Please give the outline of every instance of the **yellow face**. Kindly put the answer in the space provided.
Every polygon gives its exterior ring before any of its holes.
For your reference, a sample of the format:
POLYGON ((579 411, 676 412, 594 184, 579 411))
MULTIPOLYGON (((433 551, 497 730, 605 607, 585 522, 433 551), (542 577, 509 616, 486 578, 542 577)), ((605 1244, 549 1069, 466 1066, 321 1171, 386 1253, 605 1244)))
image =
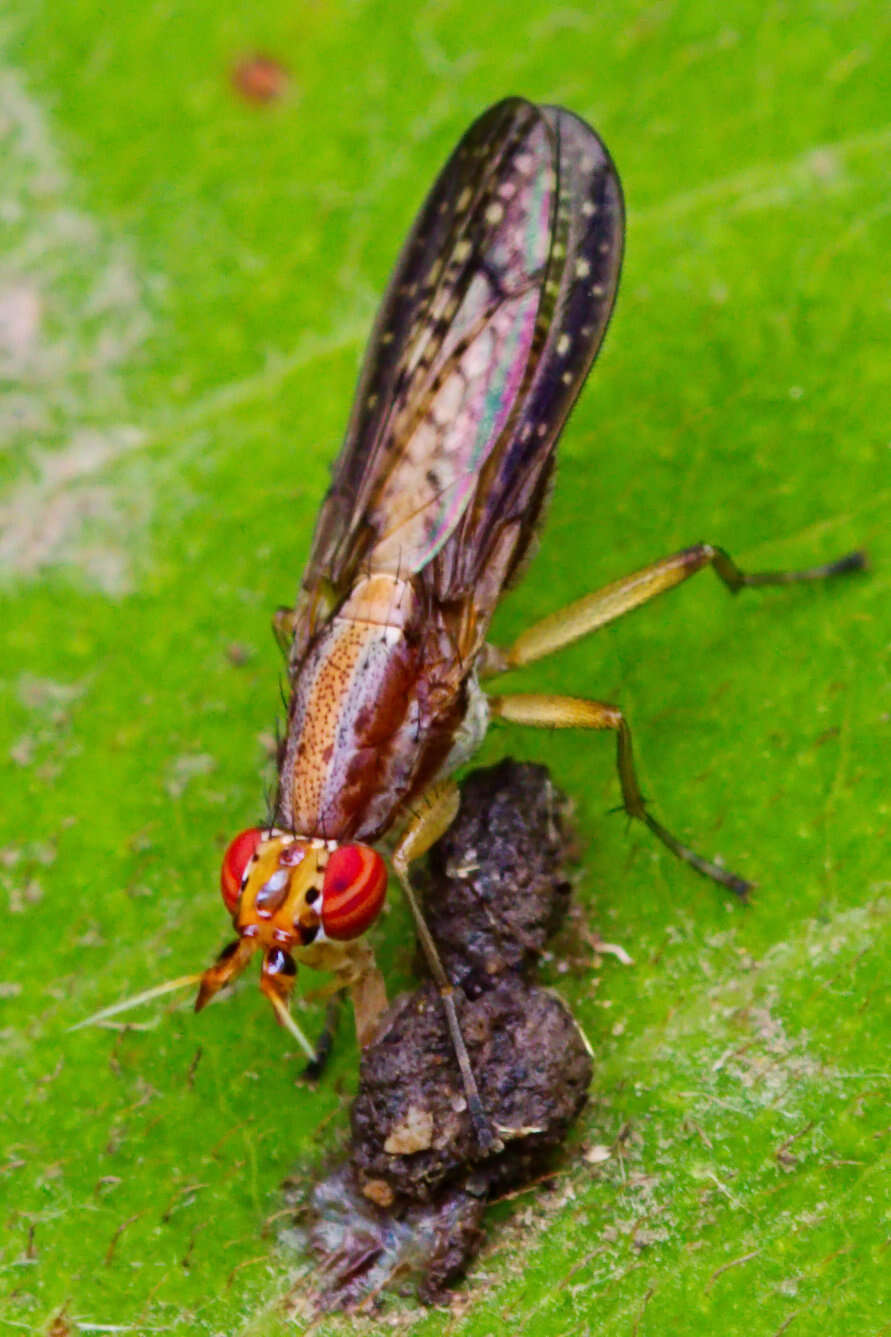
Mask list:
POLYGON ((323 896, 324 871, 335 845, 319 840, 302 838, 275 831, 259 840, 241 875, 237 896, 233 904, 224 896, 233 915, 234 926, 240 937, 253 940, 256 946, 264 948, 279 947, 285 950, 310 946, 322 931, 321 911, 323 896))
POLYGON ((251 828, 237 835, 226 851, 221 870, 221 893, 238 935, 202 977, 195 1009, 200 1010, 221 987, 233 980, 258 948, 264 955, 260 986, 279 1012, 293 988, 297 967, 295 957, 313 966, 335 969, 349 944, 362 935, 381 911, 386 889, 386 867, 380 855, 369 846, 302 837, 276 828, 251 828))

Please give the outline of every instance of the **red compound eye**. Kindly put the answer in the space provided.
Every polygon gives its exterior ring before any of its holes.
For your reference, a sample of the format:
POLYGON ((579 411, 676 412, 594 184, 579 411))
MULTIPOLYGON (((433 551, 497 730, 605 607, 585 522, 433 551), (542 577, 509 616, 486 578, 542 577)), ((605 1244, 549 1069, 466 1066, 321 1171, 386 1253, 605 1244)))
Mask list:
POLYGON ((249 828, 235 837, 228 847, 224 855, 221 868, 221 892, 223 900, 230 913, 234 914, 237 907, 244 873, 264 834, 261 828, 249 828))
POLYGON ((365 845, 353 844, 339 847, 331 855, 324 872, 321 913, 322 924, 326 935, 333 940, 348 940, 360 937, 376 918, 383 904, 387 881, 386 867, 382 858, 376 851, 365 845))

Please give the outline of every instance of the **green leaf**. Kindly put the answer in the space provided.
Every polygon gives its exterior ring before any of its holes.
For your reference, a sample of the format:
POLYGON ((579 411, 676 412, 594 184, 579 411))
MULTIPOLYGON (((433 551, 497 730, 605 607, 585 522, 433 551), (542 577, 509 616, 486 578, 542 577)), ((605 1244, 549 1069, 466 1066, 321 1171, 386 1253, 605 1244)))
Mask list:
MULTIPOLYGON (((731 601, 710 574, 517 680, 517 686, 601 696, 627 711, 652 809, 672 830, 760 884, 750 907, 732 903, 619 818, 611 739, 493 730, 482 753, 544 760, 575 802, 584 851, 576 927, 550 968, 599 1056, 591 1100, 555 1182, 489 1212, 489 1240, 453 1317, 423 1313, 413 1298, 387 1300, 410 1333, 639 1334, 878 1332, 887 1321, 888 1271, 889 424, 887 7, 876 3, 630 5, 293 3, 109 7, 90 0, 44 8, 32 0, 2 19, 0 53, 0 388, 4 774, 0 873, 6 904, 2 948, 2 1321, 6 1331, 41 1331, 62 1311, 75 1330, 265 1334, 303 1329, 313 1264, 278 1242, 285 1175, 310 1185, 345 1143, 357 1052, 345 1024, 331 1072, 315 1093, 294 1086, 297 1060, 252 983, 197 1018, 183 1005, 152 1004, 128 1030, 68 1029, 104 1004, 206 965, 225 938, 216 871, 227 837, 263 813, 282 668, 268 628, 272 609, 292 599, 377 298, 420 200, 453 143, 480 109, 508 92, 567 105, 596 124, 618 163, 629 208, 627 264, 607 345, 565 434, 556 493, 538 557, 497 618, 499 641, 593 587, 699 538, 723 544, 746 569, 807 565, 865 546, 873 570, 824 587, 746 593, 731 601), (287 68, 286 88, 268 103, 248 102, 232 83, 235 63, 260 50, 287 68), (633 966, 584 946, 583 926, 626 949, 633 966)), ((376 938, 393 989, 409 981, 412 935, 396 902, 376 938)), ((353 1332, 354 1321, 328 1319, 314 1332, 353 1332)))

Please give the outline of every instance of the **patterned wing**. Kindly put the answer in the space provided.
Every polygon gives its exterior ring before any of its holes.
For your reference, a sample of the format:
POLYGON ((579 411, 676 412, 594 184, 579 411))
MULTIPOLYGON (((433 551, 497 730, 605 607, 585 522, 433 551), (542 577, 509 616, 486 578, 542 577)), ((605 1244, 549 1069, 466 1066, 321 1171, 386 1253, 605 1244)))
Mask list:
POLYGON ((500 594, 516 573, 534 537, 553 468, 556 443, 602 341, 611 316, 620 274, 624 239, 624 209, 619 177, 604 145, 588 124, 562 108, 546 107, 540 110, 551 132, 557 188, 547 269, 543 278, 537 319, 540 341, 530 362, 507 429, 491 450, 458 526, 424 577, 439 600, 456 604, 458 649, 462 658, 471 656, 478 648, 500 594))
POLYGON ((605 330, 617 282, 622 242, 622 207, 618 179, 602 144, 586 125, 568 113, 511 99, 490 108, 468 131, 441 173, 408 238, 378 317, 361 376, 349 428, 317 526, 303 589, 311 596, 324 584, 343 594, 361 568, 392 571, 406 576, 422 571, 443 599, 469 592, 481 569, 497 550, 498 587, 512 572, 539 506, 553 446, 605 330))

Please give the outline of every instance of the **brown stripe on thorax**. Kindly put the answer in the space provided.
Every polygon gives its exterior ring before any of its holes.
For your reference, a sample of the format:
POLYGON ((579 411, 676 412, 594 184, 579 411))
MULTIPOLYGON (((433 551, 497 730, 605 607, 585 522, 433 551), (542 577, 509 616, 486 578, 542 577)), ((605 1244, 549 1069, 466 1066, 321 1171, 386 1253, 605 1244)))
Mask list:
POLYGON ((314 640, 295 678, 287 738, 280 777, 279 818, 292 831, 338 839, 362 837, 386 824, 389 811, 396 811, 416 762, 415 754, 421 733, 416 690, 417 658, 411 624, 419 615, 414 587, 390 575, 373 574, 360 581, 336 615, 314 640))

